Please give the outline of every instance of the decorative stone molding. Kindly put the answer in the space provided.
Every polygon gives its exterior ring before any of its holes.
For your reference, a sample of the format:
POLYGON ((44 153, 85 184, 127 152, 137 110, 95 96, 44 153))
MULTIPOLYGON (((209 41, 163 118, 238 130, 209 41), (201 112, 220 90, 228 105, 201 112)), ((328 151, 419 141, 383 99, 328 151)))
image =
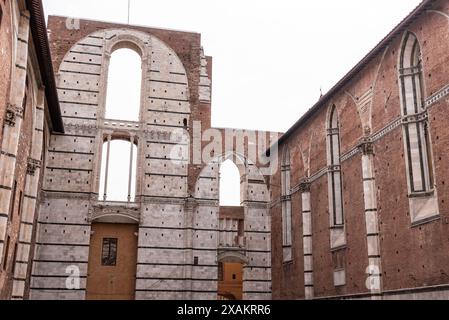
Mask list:
POLYGON ((140 207, 138 204, 130 203, 122 203, 104 202, 102 203, 96 203, 90 207, 89 212, 88 221, 91 222, 99 219, 105 217, 118 217, 127 218, 134 221, 139 222, 140 220, 140 207))
POLYGON ((65 123, 64 126, 67 132, 82 132, 88 134, 95 135, 97 132, 99 128, 97 125, 79 124, 69 123, 65 123))
POLYGON ((370 140, 372 139, 363 138, 360 143, 359 148, 363 155, 373 155, 374 153, 374 143, 370 140))
POLYGON ((186 211, 194 211, 198 205, 198 203, 194 197, 190 196, 189 197, 185 199, 184 207, 186 211))
POLYGON ((405 124, 415 123, 425 121, 428 119, 428 115, 427 111, 425 111, 423 112, 418 114, 408 115, 403 117, 402 119, 402 123, 405 124))
POLYGON ((428 108, 432 106, 436 103, 441 100, 445 97, 449 95, 449 84, 445 86, 440 90, 436 93, 429 97, 426 101, 426 107, 428 108))
POLYGON ((41 164, 41 161, 30 158, 28 158, 27 169, 27 174, 33 176, 34 176, 37 169, 40 168, 41 164))
POLYGON ((311 187, 311 183, 307 180, 302 181, 299 185, 299 187, 298 189, 300 193, 310 193, 311 187))
POLYGON ((359 148, 357 147, 355 147, 348 152, 341 156, 340 162, 344 162, 350 159, 359 153, 359 148))
POLYGON ((97 201, 98 199, 98 194, 90 193, 76 193, 78 192, 69 193, 57 191, 56 191, 47 190, 42 192, 42 202, 43 202, 54 199, 71 199, 83 201, 82 200, 88 201, 90 200, 97 201))
POLYGON ((258 209, 267 209, 269 205, 269 203, 267 202, 259 202, 247 200, 242 202, 242 206, 249 208, 258 209))
POLYGON ((394 120, 389 124, 382 129, 378 131, 378 132, 371 136, 371 140, 372 142, 376 142, 381 139, 388 134, 401 125, 403 119, 399 118, 395 120, 394 120))
POLYGON ((336 172, 341 171, 341 166, 339 165, 331 165, 326 168, 328 168, 328 172, 336 172))
POLYGON ((167 141, 171 142, 173 137, 173 133, 168 131, 156 130, 144 130, 143 132, 146 138, 148 139, 160 141, 167 141))
POLYGON ((23 109, 19 107, 9 104, 8 105, 6 110, 5 119, 5 124, 11 127, 13 127, 16 125, 16 121, 17 117, 22 117, 23 113, 23 109))
POLYGON ((245 250, 240 249, 236 249, 234 250, 231 248, 227 249, 219 249, 218 252, 217 262, 238 263, 242 263, 245 265, 247 265, 249 261, 248 257, 245 254, 245 250))

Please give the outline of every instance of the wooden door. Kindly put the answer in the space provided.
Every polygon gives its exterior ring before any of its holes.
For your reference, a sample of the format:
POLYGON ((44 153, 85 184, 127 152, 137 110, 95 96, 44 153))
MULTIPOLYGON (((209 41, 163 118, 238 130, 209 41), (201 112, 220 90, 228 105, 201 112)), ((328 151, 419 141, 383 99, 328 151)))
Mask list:
POLYGON ((117 224, 95 223, 92 226, 93 233, 91 239, 89 258, 87 284, 87 300, 133 300, 135 297, 135 290, 137 263, 137 238, 138 226, 130 224, 117 224))

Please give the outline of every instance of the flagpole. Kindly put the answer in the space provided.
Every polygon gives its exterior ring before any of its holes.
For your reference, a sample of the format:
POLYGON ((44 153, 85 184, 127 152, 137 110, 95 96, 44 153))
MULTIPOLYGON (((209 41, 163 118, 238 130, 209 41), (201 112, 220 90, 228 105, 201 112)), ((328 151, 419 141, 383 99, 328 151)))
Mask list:
POLYGON ((131 0, 128 0, 128 18, 127 22, 128 20, 128 26, 130 23, 130 6, 131 0))

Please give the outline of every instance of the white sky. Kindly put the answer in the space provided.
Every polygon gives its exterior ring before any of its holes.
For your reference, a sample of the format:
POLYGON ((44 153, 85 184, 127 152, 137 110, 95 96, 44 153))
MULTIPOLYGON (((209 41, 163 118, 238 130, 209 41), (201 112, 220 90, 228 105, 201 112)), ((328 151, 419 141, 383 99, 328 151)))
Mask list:
MULTIPOLYGON (((260 0, 256 1, 234 0, 132 0, 130 23, 157 27, 193 31, 202 33, 202 43, 206 53, 214 57, 213 107, 212 118, 214 126, 269 130, 284 132, 319 99, 320 86, 325 93, 341 78, 414 8, 419 4, 421 0, 339 0, 304 1, 292 0, 260 0)), ((61 15, 123 23, 127 22, 127 0, 43 0, 46 14, 61 15)))
POLYGON ((108 83, 106 101, 106 110, 105 119, 119 120, 139 121, 141 93, 142 67, 141 57, 135 51, 128 49, 120 49, 113 52, 110 62, 108 74, 108 83))
MULTIPOLYGON (((255 1, 233 0, 220 1, 214 0, 131 0, 130 24, 194 31, 202 34, 202 44, 207 55, 213 56, 213 92, 212 125, 216 127, 225 127, 255 129, 285 132, 292 125, 319 99, 321 87, 324 94, 376 45, 390 31, 419 4, 422 0, 379 0, 375 1, 347 0, 296 1, 292 0, 261 0, 255 1)), ((43 0, 46 14, 59 15, 123 23, 127 22, 128 0, 43 0)))

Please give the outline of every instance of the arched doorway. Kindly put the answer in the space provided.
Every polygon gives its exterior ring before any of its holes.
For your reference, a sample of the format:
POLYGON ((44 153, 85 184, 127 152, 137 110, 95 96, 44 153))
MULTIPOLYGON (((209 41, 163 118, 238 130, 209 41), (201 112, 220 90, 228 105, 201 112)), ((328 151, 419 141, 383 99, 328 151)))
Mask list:
POLYGON ((218 300, 243 300, 243 287, 244 267, 247 263, 247 259, 243 252, 235 250, 231 247, 229 250, 221 249, 218 256, 218 288, 217 290, 218 300))
MULTIPOLYGON (((217 157, 204 168, 199 176, 196 186, 194 195, 196 199, 210 199, 211 201, 197 202, 196 213, 204 224, 218 227, 217 251, 210 251, 206 258, 216 260, 214 275, 218 269, 217 292, 216 296, 218 300, 231 299, 254 300, 262 300, 271 298, 271 290, 270 283, 271 277, 270 268, 271 264, 270 249, 271 238, 269 229, 270 219, 267 210, 267 204, 269 200, 265 179, 256 164, 236 152, 228 152, 217 157), (220 168, 227 160, 231 160, 230 167, 237 168, 239 181, 233 178, 231 185, 236 189, 240 186, 240 206, 221 206, 220 191, 222 174, 220 168), (227 289, 231 285, 238 288, 238 293, 234 293, 227 289)), ((202 243, 198 242, 194 247, 200 247, 202 243)))
POLYGON ((126 218, 115 219, 111 216, 100 219, 92 224, 91 229, 91 236, 88 267, 86 295, 86 300, 135 300, 135 293, 137 264, 138 228, 138 224, 126 223, 126 218), (115 220, 121 223, 113 223, 115 220))

